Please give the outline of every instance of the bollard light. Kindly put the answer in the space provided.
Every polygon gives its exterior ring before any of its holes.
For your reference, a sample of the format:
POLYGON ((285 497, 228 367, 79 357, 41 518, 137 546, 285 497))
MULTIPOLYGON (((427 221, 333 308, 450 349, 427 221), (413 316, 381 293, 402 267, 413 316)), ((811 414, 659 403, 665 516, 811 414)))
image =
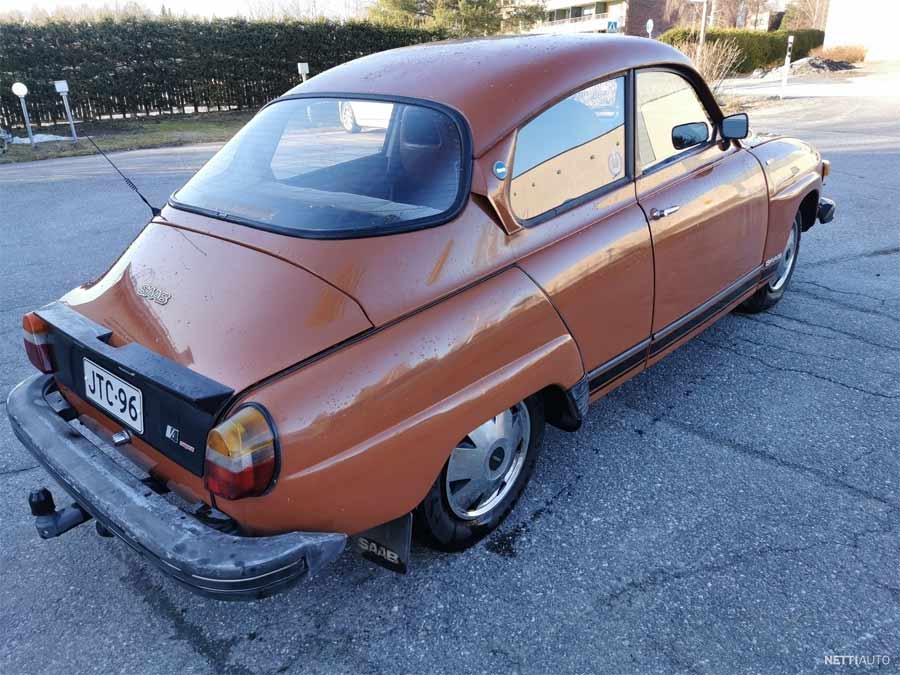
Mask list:
POLYGON ((12 92, 19 98, 25 122, 27 132, 32 148, 35 149, 35 143, 30 121, 26 106, 25 99, 28 93, 28 88, 23 82, 15 82, 12 86, 12 92))

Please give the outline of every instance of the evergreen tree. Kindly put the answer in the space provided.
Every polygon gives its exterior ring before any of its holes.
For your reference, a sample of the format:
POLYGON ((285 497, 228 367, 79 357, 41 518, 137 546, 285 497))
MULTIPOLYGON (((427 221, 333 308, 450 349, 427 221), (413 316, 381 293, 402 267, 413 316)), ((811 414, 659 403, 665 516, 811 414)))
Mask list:
POLYGON ((544 15, 542 4, 523 5, 502 0, 378 0, 369 11, 370 18, 377 22, 398 26, 415 26, 446 31, 451 36, 462 37, 492 35, 502 32, 514 32, 528 28, 544 15))

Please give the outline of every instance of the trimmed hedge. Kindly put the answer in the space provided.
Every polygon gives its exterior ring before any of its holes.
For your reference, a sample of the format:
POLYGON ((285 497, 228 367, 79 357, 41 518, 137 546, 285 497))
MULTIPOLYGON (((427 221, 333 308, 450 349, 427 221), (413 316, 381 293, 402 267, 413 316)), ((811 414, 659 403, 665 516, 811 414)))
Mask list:
MULTIPOLYGON (((725 39, 731 39, 737 44, 743 54, 743 58, 736 67, 739 72, 747 72, 776 63, 783 62, 787 47, 788 35, 794 35, 794 43, 792 53, 792 61, 804 57, 813 49, 823 44, 824 38, 824 31, 809 29, 767 32, 738 29, 712 29, 706 31, 706 40, 714 41, 725 39)), ((688 28, 673 28, 662 34, 659 39, 668 44, 699 40, 699 33, 688 28)))
POLYGON ((61 97, 54 91, 53 80, 67 79, 70 89, 70 100, 75 118, 87 120, 109 115, 183 112, 185 106, 256 108, 300 82, 296 62, 308 61, 312 75, 349 60, 379 51, 444 38, 440 31, 378 25, 366 22, 298 21, 271 22, 236 19, 202 20, 160 19, 105 20, 93 22, 53 22, 43 25, 23 23, 0 23, 0 125, 7 127, 23 123, 19 102, 9 89, 12 82, 21 81, 29 86, 28 109, 33 123, 65 120, 61 97))

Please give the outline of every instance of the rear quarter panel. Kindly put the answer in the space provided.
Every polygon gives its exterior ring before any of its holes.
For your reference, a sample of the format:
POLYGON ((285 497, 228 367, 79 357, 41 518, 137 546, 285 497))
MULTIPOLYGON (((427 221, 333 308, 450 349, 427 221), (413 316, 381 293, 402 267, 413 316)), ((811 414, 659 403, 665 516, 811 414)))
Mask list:
POLYGON ((584 375, 578 349, 552 305, 530 279, 518 268, 510 268, 445 300, 272 381, 243 397, 264 404, 275 420, 281 445, 281 466, 276 485, 267 496, 231 502, 217 499, 218 507, 241 522, 250 532, 269 533, 291 530, 334 531, 354 534, 413 510, 427 492, 456 443, 485 419, 551 384, 571 388, 584 375))

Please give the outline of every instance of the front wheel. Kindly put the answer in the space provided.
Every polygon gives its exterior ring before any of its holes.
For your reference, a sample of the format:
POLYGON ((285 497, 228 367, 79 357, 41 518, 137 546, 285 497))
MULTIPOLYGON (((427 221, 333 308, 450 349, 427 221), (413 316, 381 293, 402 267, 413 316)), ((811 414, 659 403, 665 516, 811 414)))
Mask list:
POLYGON ((738 307, 739 311, 750 313, 757 313, 765 310, 773 306, 782 298, 794 271, 799 251, 801 233, 802 217, 799 211, 795 217, 789 237, 772 280, 756 291, 757 292, 738 307))
POLYGON ((433 547, 448 551, 466 549, 498 526, 514 506, 530 477, 542 442, 545 423, 543 401, 539 396, 532 396, 493 417, 473 430, 459 442, 429 492, 414 513, 413 524, 418 536, 433 547))

